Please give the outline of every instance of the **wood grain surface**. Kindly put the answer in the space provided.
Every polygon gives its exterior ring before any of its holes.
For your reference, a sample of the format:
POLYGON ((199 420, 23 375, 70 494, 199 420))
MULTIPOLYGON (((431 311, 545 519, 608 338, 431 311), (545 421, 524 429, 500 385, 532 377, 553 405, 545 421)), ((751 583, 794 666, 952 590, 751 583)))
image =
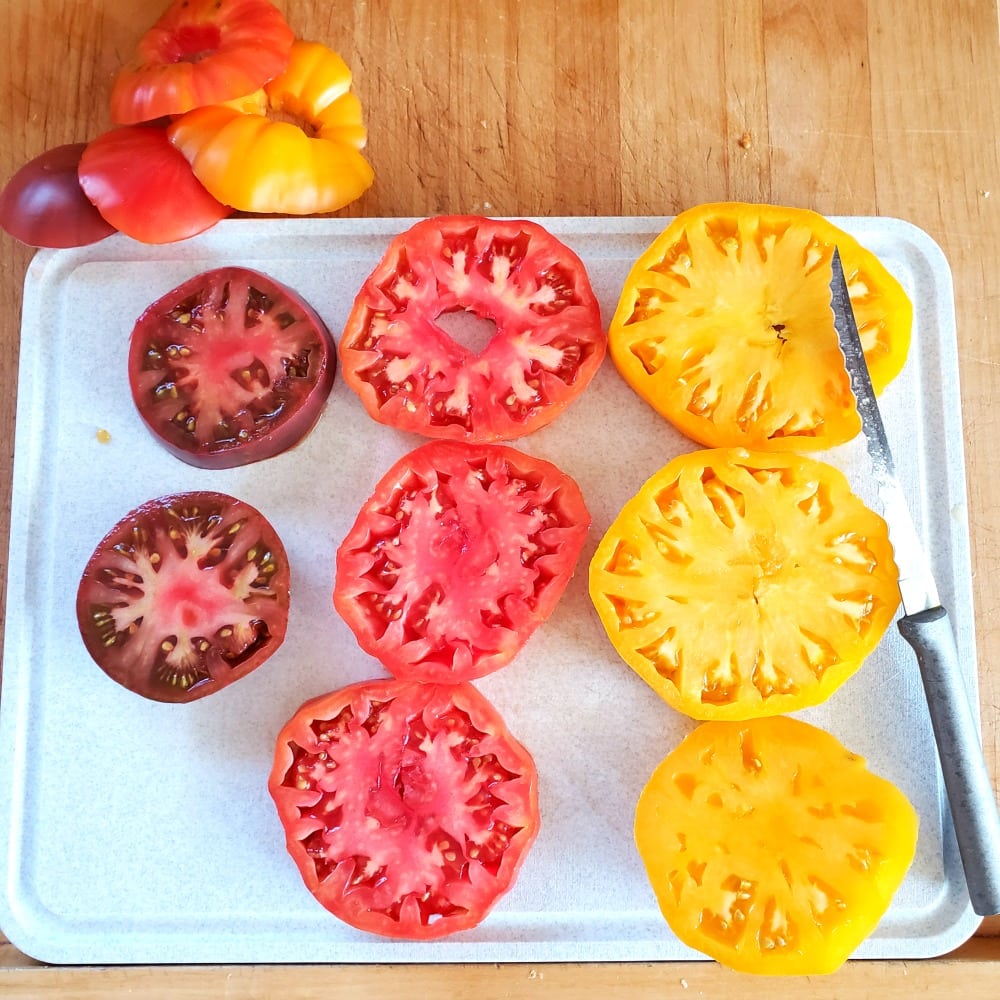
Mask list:
MULTIPOLYGON (((346 214, 395 217, 462 211, 501 215, 667 215, 701 202, 727 199, 796 204, 830 215, 896 215, 922 228, 943 247, 955 282, 985 750, 995 781, 1000 753, 1000 486, 996 459, 1000 428, 1000 35, 996 4, 985 0, 737 0, 525 0, 490 0, 279 0, 298 34, 324 41, 347 58, 365 108, 376 183, 346 214)), ((370 990, 463 997, 770 996, 774 983, 737 976, 710 963, 617 965, 59 969, 39 966, 0 938, 0 995, 14 997, 211 996, 348 997, 370 990)), ((53 145, 92 138, 108 127, 107 102, 112 76, 162 7, 156 0, 5 0, 0 6, 0 182, 28 159, 53 145)), ((1000 987, 1000 940, 994 919, 953 958, 916 962, 856 962, 826 980, 794 980, 779 987, 789 997, 892 997, 960 988, 966 997, 994 997, 1000 987)), ((21 288, 31 252, 0 233, 0 538, 6 540, 9 523, 21 288)))

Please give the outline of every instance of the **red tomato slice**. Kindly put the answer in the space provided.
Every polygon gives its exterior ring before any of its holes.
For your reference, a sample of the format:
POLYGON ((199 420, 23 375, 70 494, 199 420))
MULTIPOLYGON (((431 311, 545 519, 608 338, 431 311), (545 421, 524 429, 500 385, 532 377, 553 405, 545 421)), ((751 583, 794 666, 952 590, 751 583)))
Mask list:
POLYGON ((33 247, 64 248, 90 245, 117 231, 101 215, 82 190, 78 176, 78 165, 86 144, 78 143, 59 146, 45 152, 22 166, 7 183, 0 194, 0 226, 21 242, 33 247))
POLYGON ((448 683, 480 677, 509 663, 538 626, 551 615, 573 573, 591 521, 578 484, 552 464, 501 445, 472 445, 462 442, 428 443, 400 459, 381 480, 338 550, 334 603, 365 651, 376 657, 398 678, 448 683))
POLYGON ((326 909, 358 930, 399 938, 437 938, 476 926, 513 883, 539 828, 536 767, 529 753, 511 735, 496 709, 470 685, 435 685, 386 680, 359 683, 304 703, 279 734, 269 785, 286 837, 287 847, 310 891, 326 909))
POLYGON ((281 12, 267 0, 176 0, 140 40, 135 57, 121 69, 112 86, 110 106, 112 120, 120 124, 133 124, 182 113, 200 106, 221 103, 253 93, 285 68, 294 35, 281 12))
POLYGON ((266 518, 249 504, 220 493, 192 492, 155 498, 127 514, 100 542, 83 572, 77 595, 77 618, 83 641, 90 655, 108 676, 137 694, 160 702, 188 702, 213 694, 254 670, 277 650, 285 636, 289 605, 289 564, 280 539, 266 518))
POLYGON ((151 244, 163 244, 182 240, 202 232, 232 213, 232 208, 223 205, 207 192, 194 175, 186 159, 168 140, 165 129, 154 126, 130 126, 110 130, 89 143, 80 160, 79 181, 85 193, 107 221, 135 240, 151 244))
POLYGON ((244 268, 227 267, 198 274, 151 304, 137 320, 130 339, 129 379, 135 404, 145 423, 172 455, 201 468, 229 468, 269 458, 294 446, 311 430, 321 414, 335 379, 336 348, 322 319, 301 297, 268 276, 244 268))
POLYGON ((581 259, 542 227, 524 220, 498 221, 470 215, 425 219, 395 239, 357 297, 341 341, 340 354, 345 381, 359 394, 370 416, 385 424, 431 437, 484 441, 507 440, 526 434, 550 422, 582 392, 599 367, 607 349, 598 305, 581 259), (495 334, 479 353, 453 339, 436 320, 444 314, 465 310, 496 325, 495 334))

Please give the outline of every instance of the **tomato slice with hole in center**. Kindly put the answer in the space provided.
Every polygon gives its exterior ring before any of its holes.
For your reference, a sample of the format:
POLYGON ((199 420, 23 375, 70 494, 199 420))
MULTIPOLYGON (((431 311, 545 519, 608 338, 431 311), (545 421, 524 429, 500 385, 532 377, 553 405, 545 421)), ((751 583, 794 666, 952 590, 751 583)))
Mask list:
POLYGON ((833 973, 875 928, 889 906, 915 855, 919 817, 899 787, 868 770, 864 760, 824 730, 786 716, 742 722, 708 722, 697 727, 661 762, 640 795, 635 814, 635 841, 661 910, 671 929, 685 944, 738 971, 768 975, 833 973))
POLYGON ((308 303, 290 289, 266 275, 240 267, 226 267, 198 274, 151 304, 137 320, 130 339, 129 380, 135 405, 147 426, 174 456, 201 468, 228 468, 270 458, 294 446, 311 430, 321 414, 333 384, 336 368, 336 349, 324 322, 308 303))
POLYGON ((250 673, 277 650, 286 634, 290 589, 289 565, 281 540, 266 518, 249 504, 221 493, 205 491, 169 495, 148 501, 122 518, 98 545, 82 573, 76 606, 79 629, 88 652, 107 675, 133 692, 160 702, 189 702, 210 695, 250 673))
POLYGON ((404 456, 383 476, 338 549, 334 604, 365 651, 377 657, 393 675, 405 679, 452 682, 478 678, 509 663, 538 626, 550 616, 572 577, 591 519, 577 484, 553 464, 502 445, 473 445, 462 442, 431 442, 404 456))
POLYGON ((139 41, 135 55, 119 72, 112 87, 110 103, 111 119, 118 124, 134 124, 183 113, 193 108, 226 102, 253 93, 285 68, 294 35, 280 10, 268 0, 175 0, 139 41))
POLYGON ((899 606, 898 575, 885 521, 851 492, 846 476, 833 466, 793 453, 716 449, 682 454, 648 479, 609 527, 590 564, 590 594, 605 630, 620 656, 673 707, 697 719, 738 719, 794 711, 823 701, 855 672, 879 642, 899 606))
POLYGON ((539 828, 536 767, 529 753, 511 735, 497 710, 469 684, 441 685, 374 679, 307 701, 279 733, 269 785, 286 838, 287 848, 308 888, 325 908, 354 928, 384 936, 421 939, 437 938, 478 925, 513 883, 539 828))
POLYGON ((446 216, 423 220, 395 238, 357 296, 339 347, 344 380, 359 394, 369 415, 385 424, 431 437, 484 441, 509 440, 529 433, 552 421, 585 389, 601 364, 607 347, 598 304, 580 257, 538 224, 523 220, 496 220, 473 216, 446 216), (456 340, 437 319, 462 310, 495 324, 496 330, 485 347, 477 351, 456 340))

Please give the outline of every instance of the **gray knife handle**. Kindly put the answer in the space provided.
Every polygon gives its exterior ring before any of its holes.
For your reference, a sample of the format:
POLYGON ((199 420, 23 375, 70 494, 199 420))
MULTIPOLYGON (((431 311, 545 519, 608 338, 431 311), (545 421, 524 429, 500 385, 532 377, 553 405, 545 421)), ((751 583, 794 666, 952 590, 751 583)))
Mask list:
POLYGON ((953 632, 945 608, 937 607, 899 619, 898 626, 901 635, 914 648, 919 664, 960 853, 974 910, 979 915, 1000 914, 1000 815, 979 739, 977 723, 959 665, 953 632))

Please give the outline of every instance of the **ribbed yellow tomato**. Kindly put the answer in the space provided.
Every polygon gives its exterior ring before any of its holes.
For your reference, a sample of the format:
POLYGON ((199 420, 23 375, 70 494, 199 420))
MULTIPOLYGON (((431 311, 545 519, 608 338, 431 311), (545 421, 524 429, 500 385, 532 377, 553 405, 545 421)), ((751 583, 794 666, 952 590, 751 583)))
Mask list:
POLYGON ((608 636, 622 658, 673 707, 697 719, 743 719, 792 711, 823 701, 857 670, 879 641, 898 608, 897 572, 885 522, 852 493, 844 475, 835 467, 801 455, 718 448, 680 455, 648 480, 611 525, 595 552, 590 569, 590 595, 608 636))
POLYGON ((860 431, 860 424, 834 328, 830 299, 830 262, 834 246, 839 247, 865 353, 877 392, 901 371, 909 349, 913 308, 904 290, 873 253, 816 212, 768 205, 724 203, 701 205, 680 214, 640 257, 628 276, 609 330, 609 351, 622 376, 637 393, 688 437, 706 446, 815 451, 848 441, 860 431))
POLYGON ((868 770, 865 761, 824 730, 784 716, 738 723, 712 722, 699 725, 657 768, 639 798, 635 816, 635 841, 661 910, 671 929, 684 943, 739 971, 769 975, 818 974, 834 972, 878 925, 914 858, 918 827, 917 813, 899 788, 868 770))
MULTIPOLYGON (((265 86, 266 113, 246 112, 240 106, 218 105, 198 108, 182 116, 169 127, 170 140, 186 156, 199 180, 219 201, 245 212, 303 215, 336 211, 360 197, 373 181, 373 170, 359 151, 367 141, 360 102, 350 90, 351 72, 341 57, 319 43, 295 41, 286 70, 265 86)), ((253 94, 242 107, 254 108, 253 94)))

